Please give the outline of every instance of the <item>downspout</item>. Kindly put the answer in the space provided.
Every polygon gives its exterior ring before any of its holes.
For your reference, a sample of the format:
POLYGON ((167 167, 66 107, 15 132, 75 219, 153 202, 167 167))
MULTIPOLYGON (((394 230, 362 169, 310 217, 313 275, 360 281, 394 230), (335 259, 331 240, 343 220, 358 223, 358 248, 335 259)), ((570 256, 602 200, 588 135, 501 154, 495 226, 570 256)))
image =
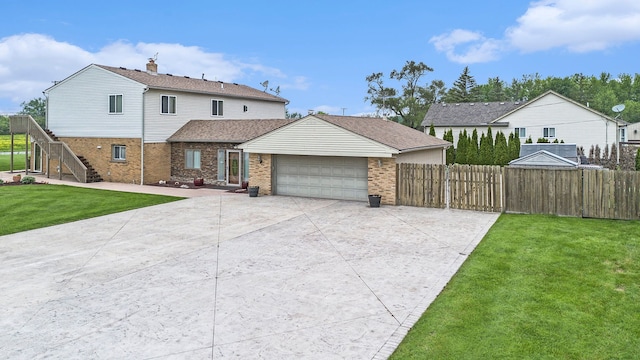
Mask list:
POLYGON ((141 163, 140 184, 141 185, 145 184, 144 183, 144 149, 145 127, 145 96, 149 88, 145 87, 142 94, 142 100, 141 133, 141 160, 140 158, 141 163))

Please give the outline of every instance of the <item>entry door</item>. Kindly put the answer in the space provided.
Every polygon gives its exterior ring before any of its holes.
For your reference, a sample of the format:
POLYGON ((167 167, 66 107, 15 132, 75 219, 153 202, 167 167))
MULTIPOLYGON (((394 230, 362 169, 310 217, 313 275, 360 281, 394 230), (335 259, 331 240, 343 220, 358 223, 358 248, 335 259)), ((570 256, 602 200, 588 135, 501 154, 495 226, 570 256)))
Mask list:
POLYGON ((33 165, 34 167, 33 171, 36 172, 42 172, 42 151, 41 147, 37 144, 35 144, 34 149, 34 161, 33 165))
POLYGON ((238 150, 227 150, 227 184, 229 185, 236 186, 234 185, 240 186, 242 181, 241 171, 242 167, 241 160, 241 152, 238 150))

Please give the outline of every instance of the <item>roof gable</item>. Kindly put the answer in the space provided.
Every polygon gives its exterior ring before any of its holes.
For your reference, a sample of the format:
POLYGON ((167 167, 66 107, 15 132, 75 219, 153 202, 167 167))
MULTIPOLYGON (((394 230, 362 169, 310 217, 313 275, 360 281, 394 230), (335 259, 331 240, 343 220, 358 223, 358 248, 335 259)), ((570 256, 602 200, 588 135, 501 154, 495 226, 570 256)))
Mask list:
POLYGON ((577 167, 578 163, 557 155, 545 150, 540 150, 530 154, 517 159, 513 160, 509 162, 509 166, 533 166, 540 167, 538 166, 551 167, 577 167))
POLYGON ((248 152, 304 155, 370 157, 389 157, 402 152, 407 152, 429 148, 443 148, 449 146, 449 142, 430 136, 411 128, 384 119, 325 115, 309 115, 290 124, 238 146, 248 152))
POLYGON ((555 98, 559 101, 565 102, 573 105, 582 110, 587 111, 599 117, 608 121, 611 121, 619 125, 625 124, 626 122, 614 119, 591 108, 581 104, 573 100, 555 92, 555 91, 550 90, 546 92, 519 107, 512 110, 504 114, 492 121, 492 123, 497 123, 502 122, 508 120, 507 118, 514 113, 521 110, 531 108, 538 105, 541 102, 550 98, 551 97, 555 98))

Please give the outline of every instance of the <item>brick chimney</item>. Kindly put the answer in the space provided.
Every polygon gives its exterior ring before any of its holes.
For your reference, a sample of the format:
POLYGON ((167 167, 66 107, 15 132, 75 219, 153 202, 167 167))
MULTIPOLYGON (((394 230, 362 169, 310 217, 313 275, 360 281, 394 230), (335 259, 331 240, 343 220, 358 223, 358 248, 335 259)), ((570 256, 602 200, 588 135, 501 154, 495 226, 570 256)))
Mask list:
POLYGON ((153 58, 149 58, 149 62, 146 65, 146 69, 148 73, 153 75, 157 75, 157 70, 158 66, 155 62, 153 58))

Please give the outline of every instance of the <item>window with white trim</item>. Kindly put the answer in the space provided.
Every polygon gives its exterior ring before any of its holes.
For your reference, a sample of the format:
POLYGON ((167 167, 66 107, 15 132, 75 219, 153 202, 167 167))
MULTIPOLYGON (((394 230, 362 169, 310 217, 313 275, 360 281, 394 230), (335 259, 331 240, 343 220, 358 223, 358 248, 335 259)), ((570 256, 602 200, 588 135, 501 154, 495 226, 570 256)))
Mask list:
POLYGON ((112 160, 115 161, 126 161, 126 146, 124 145, 112 145, 112 160))
POLYGON ((543 128, 543 137, 546 138, 554 138, 556 137, 555 128, 543 128))
POLYGON ((161 114, 176 114, 176 108, 177 98, 176 96, 166 95, 162 95, 161 98, 161 114))
POLYGON ((123 95, 119 94, 112 94, 114 95, 109 95, 108 113, 111 114, 122 114, 123 112, 123 95))
POLYGON ((185 152, 185 168, 188 169, 200 169, 201 167, 201 150, 197 149, 186 149, 185 152))
POLYGON ((211 103, 211 112, 212 116, 223 116, 223 101, 221 100, 212 100, 211 103))
POLYGON ((514 130, 514 134, 520 138, 526 138, 526 128, 515 128, 514 130))
POLYGON ((620 142, 624 142, 628 141, 626 139, 626 129, 624 128, 620 128, 620 142))

